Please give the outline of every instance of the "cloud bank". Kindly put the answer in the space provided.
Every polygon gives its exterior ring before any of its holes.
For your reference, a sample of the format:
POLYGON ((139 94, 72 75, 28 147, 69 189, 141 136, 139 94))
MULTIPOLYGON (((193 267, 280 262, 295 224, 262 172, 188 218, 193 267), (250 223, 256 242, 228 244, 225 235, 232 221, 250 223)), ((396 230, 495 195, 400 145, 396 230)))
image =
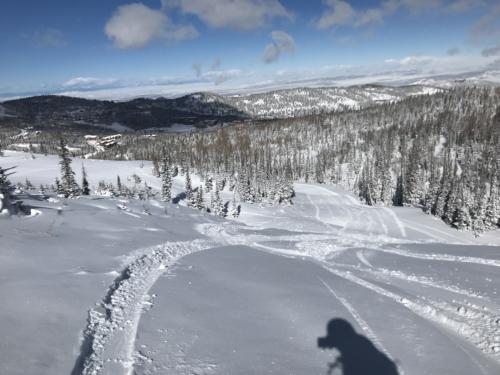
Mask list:
POLYGON ((155 10, 148 7, 141 3, 135 3, 126 5, 119 6, 105 25, 105 34, 113 41, 115 46, 122 49, 137 48, 145 47, 149 43, 155 38, 166 40, 176 41, 193 38, 198 36, 198 32, 192 25, 182 26, 177 26, 173 25, 169 18, 160 10, 155 10))

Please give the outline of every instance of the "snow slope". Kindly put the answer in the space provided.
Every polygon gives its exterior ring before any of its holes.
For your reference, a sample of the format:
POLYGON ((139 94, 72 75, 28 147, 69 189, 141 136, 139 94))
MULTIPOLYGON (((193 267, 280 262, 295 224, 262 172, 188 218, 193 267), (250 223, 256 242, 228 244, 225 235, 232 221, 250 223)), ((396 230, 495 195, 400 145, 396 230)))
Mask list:
MULTIPOLYGON (((343 318, 397 364, 401 374, 500 374, 500 236, 497 230, 476 240, 471 234, 459 232, 417 210, 406 208, 375 208, 363 206, 349 193, 324 185, 295 184, 297 195, 291 207, 262 207, 245 205, 239 220, 226 221, 182 207, 155 202, 124 201, 100 197, 48 201, 36 196, 24 199, 40 213, 34 217, 5 219, 0 222, 0 374, 23 374, 324 374, 339 353, 317 349, 317 337, 324 336, 327 322, 333 318, 343 318)), ((23 182, 27 176, 34 183, 51 183, 57 174, 57 158, 10 152, 0 159, 1 166, 18 165, 16 179, 23 182)), ((84 163, 92 185, 103 179, 113 183, 119 173, 123 181, 135 172, 152 187, 160 186, 147 162, 88 161, 84 163)), ((174 191, 182 191, 183 179, 176 179, 174 191)))
POLYGON ((340 317, 349 321, 391 359, 398 363, 400 374, 497 374, 500 370, 500 238, 496 232, 475 240, 470 234, 458 232, 414 209, 372 208, 360 205, 349 193, 323 186, 296 184, 297 195, 294 206, 280 209, 245 206, 240 223, 231 222, 223 226, 201 225, 198 230, 227 246, 184 258, 178 267, 156 283, 151 292, 156 295, 155 306, 142 317, 138 332, 136 373, 140 374, 167 373, 189 374, 193 373, 220 374, 276 373, 283 374, 324 373, 335 354, 321 352, 316 345, 316 339, 323 335, 328 319, 340 317))

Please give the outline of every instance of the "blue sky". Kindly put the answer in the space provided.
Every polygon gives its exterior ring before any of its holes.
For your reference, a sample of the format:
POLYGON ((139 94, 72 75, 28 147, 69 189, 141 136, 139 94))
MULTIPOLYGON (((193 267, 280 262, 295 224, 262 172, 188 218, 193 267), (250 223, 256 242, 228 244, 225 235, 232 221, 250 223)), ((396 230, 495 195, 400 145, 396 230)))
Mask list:
POLYGON ((375 74, 387 71, 418 71, 443 74, 451 70, 474 70, 500 58, 500 4, 495 0, 166 0, 150 0, 136 3, 116 0, 45 0, 2 0, 0 7, 0 95, 15 95, 20 93, 73 92, 161 86, 167 91, 166 87, 193 89, 218 89, 262 83, 357 74, 375 74))

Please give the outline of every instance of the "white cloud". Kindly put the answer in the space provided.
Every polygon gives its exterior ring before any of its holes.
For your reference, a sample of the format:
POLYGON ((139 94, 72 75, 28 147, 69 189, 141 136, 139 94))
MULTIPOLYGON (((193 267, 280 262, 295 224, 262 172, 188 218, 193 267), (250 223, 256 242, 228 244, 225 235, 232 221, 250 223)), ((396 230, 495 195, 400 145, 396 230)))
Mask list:
POLYGON ((62 47, 66 45, 66 41, 62 31, 52 28, 46 28, 48 29, 38 30, 33 33, 33 40, 37 47, 62 47))
POLYGON ((272 42, 266 46, 263 57, 264 62, 269 63, 273 62, 280 58, 282 54, 295 51, 295 41, 293 37, 283 31, 273 31, 271 34, 272 42))
POLYGON ((62 87, 66 88, 77 89, 91 89, 107 87, 117 84, 118 81, 116 79, 108 78, 105 79, 92 77, 74 77, 62 83, 62 87))
POLYGON ((334 26, 351 24, 355 17, 356 17, 356 13, 349 3, 341 0, 325 0, 325 4, 326 4, 328 8, 317 22, 317 26, 322 29, 330 28, 334 26))
POLYGON ((372 25, 383 24, 385 18, 394 14, 399 10, 404 10, 412 14, 420 14, 426 12, 436 11, 450 13, 458 13, 466 11, 470 9, 484 5, 484 0, 456 0, 447 2, 444 0, 386 0, 381 2, 378 6, 362 10, 355 10, 347 0, 323 0, 326 8, 322 15, 316 23, 316 26, 321 29, 326 29, 341 26, 360 27, 372 25))
POLYGON ((433 56, 419 55, 409 56, 399 59, 389 59, 385 60, 385 64, 394 70, 410 70, 413 72, 417 72, 434 75, 441 74, 451 74, 475 71, 485 68, 490 61, 484 57, 480 56, 460 54, 452 55, 448 54, 443 56, 433 56))
POLYGON ((176 41, 195 37, 199 34, 193 26, 181 26, 177 27, 172 24, 166 14, 159 10, 155 10, 148 7, 141 3, 133 3, 127 5, 119 6, 105 25, 105 32, 110 39, 112 39, 116 47, 124 49, 131 48, 140 48, 145 46, 154 39, 157 38, 176 41))
POLYGON ((372 8, 362 12, 358 12, 356 23, 355 21, 355 26, 363 26, 371 24, 383 24, 384 18, 396 12, 399 7, 398 1, 394 0, 389 0, 384 2, 383 2, 379 8, 372 8))
POLYGON ((429 56, 408 56, 398 61, 399 64, 405 66, 419 65, 423 65, 431 63, 433 60, 433 58, 429 56))
POLYGON ((355 10, 348 2, 341 0, 325 0, 327 8, 317 23, 318 28, 323 29, 330 28, 336 26, 352 26, 357 27, 366 26, 372 24, 383 24, 384 18, 397 11, 401 4, 399 0, 388 0, 381 3, 379 7, 370 8, 360 11, 355 10))
POLYGON ((277 17, 288 18, 293 17, 278 0, 162 0, 163 5, 167 7, 180 9, 184 13, 191 14, 196 16, 209 26, 215 28, 223 28, 227 27, 237 29, 247 30, 259 28, 263 26, 270 20, 277 17))

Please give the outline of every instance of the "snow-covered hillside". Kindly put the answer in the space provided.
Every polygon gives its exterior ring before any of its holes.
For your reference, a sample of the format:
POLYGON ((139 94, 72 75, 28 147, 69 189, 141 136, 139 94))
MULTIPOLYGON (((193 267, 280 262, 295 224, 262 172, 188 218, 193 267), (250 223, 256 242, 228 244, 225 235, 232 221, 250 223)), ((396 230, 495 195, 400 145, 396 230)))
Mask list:
POLYGON ((372 85, 363 86, 316 88, 303 88, 291 89, 241 96, 232 96, 227 99, 229 104, 241 111, 255 118, 288 118, 357 109, 384 102, 395 102, 403 99, 408 96, 434 94, 440 90, 431 86, 422 86, 418 85, 403 87, 371 86, 372 85))
POLYGON ((378 103, 399 101, 410 96, 434 94, 443 90, 430 86, 416 85, 396 87, 371 85, 361 86, 288 89, 248 95, 223 95, 207 92, 194 93, 175 98, 137 99, 126 102, 111 102, 59 96, 44 96, 25 98, 4 102, 0 108, 0 115, 8 126, 13 119, 6 117, 5 111, 15 114, 16 120, 28 126, 48 127, 57 125, 66 127, 70 124, 77 127, 92 126, 121 132, 137 130, 167 129, 177 124, 190 125, 194 127, 205 127, 251 119, 277 119, 292 118, 364 108, 378 103))
MULTIPOLYGON (((295 184, 296 196, 291 207, 264 207, 244 205, 240 219, 226 221, 197 211, 155 201, 140 201, 93 197, 65 201, 61 198, 46 200, 39 196, 24 199, 37 214, 31 217, 15 217, 0 220, 0 373, 12 375, 75 374, 324 374, 339 352, 319 349, 317 339, 326 335, 326 324, 333 318, 343 318, 372 343, 378 352, 397 364, 400 374, 497 375, 500 371, 500 239, 498 230, 475 239, 471 233, 457 231, 413 208, 373 208, 362 205, 349 193, 328 185, 295 184)), ((57 174, 57 158, 7 152, 0 160, 2 167, 18 166, 12 181, 32 180, 34 184, 51 183, 57 174)), ((159 180, 152 176, 150 164, 144 162, 84 161, 91 184, 137 174, 152 187, 159 187, 159 180)), ((183 180, 178 178, 173 186, 176 193, 183 191, 183 180)), ((360 362, 370 353, 362 351, 355 353, 360 362)), ((339 366, 331 374, 341 375, 339 366)), ((346 358, 354 353, 341 353, 346 358)))

